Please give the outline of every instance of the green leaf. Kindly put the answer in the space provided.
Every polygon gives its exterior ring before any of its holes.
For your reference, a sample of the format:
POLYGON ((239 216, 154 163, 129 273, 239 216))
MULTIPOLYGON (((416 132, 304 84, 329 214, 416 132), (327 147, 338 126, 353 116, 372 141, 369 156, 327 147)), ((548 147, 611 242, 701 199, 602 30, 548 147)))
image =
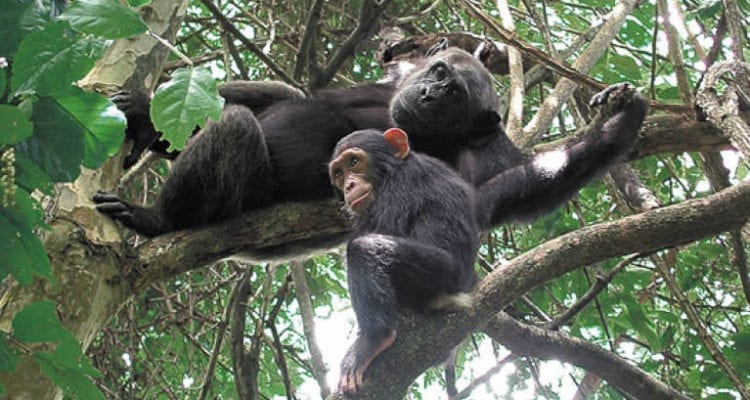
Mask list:
POLYGON ((8 82, 7 83, 6 70, 7 66, 5 67, 2 66, 2 62, 0 62, 0 94, 5 93, 5 92, 8 82))
POLYGON ((33 192, 36 188, 46 194, 52 195, 54 190, 52 183, 47 175, 38 165, 34 164, 31 160, 17 152, 16 155, 16 181, 18 185, 29 192, 33 192))
POLYGON ((46 22, 47 18, 39 2, 32 0, 6 0, 2 2, 0 17, 0 52, 0 56, 8 57, 13 55, 22 39, 31 31, 42 28, 46 22))
POLYGON ((0 105, 0 145, 13 145, 31 136, 33 132, 33 125, 23 113, 16 107, 8 105, 0 105))
POLYGON ((642 306, 630 297, 624 296, 624 302, 627 308, 627 316, 630 323, 637 333, 649 343, 651 351, 656 352, 660 351, 662 348, 661 340, 654 330, 651 324, 651 320, 647 316, 642 306))
POLYGON ((12 274, 19 282, 22 286, 27 287, 32 284, 34 265, 26 247, 26 243, 31 241, 27 234, 22 231, 4 216, 0 214, 0 280, 4 279, 8 274, 12 274))
POLYGON ((53 279, 49 259, 45 250, 39 239, 33 232, 36 227, 47 227, 44 221, 42 208, 37 201, 32 198, 24 189, 17 188, 15 198, 15 205, 12 207, 0 208, 0 214, 6 218, 8 222, 16 228, 15 235, 22 245, 28 262, 23 264, 25 269, 24 274, 29 272, 48 279, 53 279))
POLYGON ((624 56, 614 53, 610 53, 610 62, 613 69, 623 76, 624 79, 631 82, 636 82, 642 79, 641 71, 643 67, 638 65, 633 57, 624 56))
POLYGON ((70 345, 60 345, 54 353, 41 352, 34 354, 34 359, 47 376, 68 395, 75 399, 82 399, 91 400, 106 399, 89 377, 90 365, 80 365, 80 358, 82 355, 80 349, 72 353, 70 345), (71 357, 71 353, 78 356, 80 357, 71 357))
POLYGON ((148 28, 137 12, 124 6, 118 0, 77 0, 68 7, 60 17, 61 19, 68 20, 73 28, 77 30, 110 39, 125 38, 144 33, 148 28))
POLYGON ((15 370, 18 359, 17 353, 7 339, 7 334, 3 332, 0 332, 0 372, 10 372, 15 370))
POLYGON ((151 118, 156 128, 164 134, 164 138, 171 143, 170 150, 182 149, 196 126, 202 126, 207 116, 215 120, 219 120, 222 110, 222 101, 218 95, 215 82, 207 68, 182 68, 175 71, 171 80, 157 89, 151 104, 151 118))
POLYGON ((71 333, 64 328, 59 320, 55 307, 55 303, 51 301, 39 301, 28 305, 15 316, 12 324, 14 336, 19 340, 26 343, 36 343, 45 342, 62 343, 68 341, 77 342, 71 333))
POLYGON ((82 162, 85 167, 93 169, 98 167, 109 157, 115 154, 119 149, 123 141, 123 133, 125 129, 125 120, 123 114, 105 97, 96 93, 85 92, 77 88, 72 88, 69 94, 57 98, 61 106, 65 109, 80 127, 83 133, 84 157, 82 162))
POLYGON ((66 182, 74 180, 80 172, 80 165, 84 157, 83 140, 84 131, 77 121, 53 99, 48 97, 42 97, 33 103, 32 120, 34 124, 34 135, 29 139, 16 145, 17 152, 26 157, 41 167, 46 174, 55 182, 66 182))
POLYGON ((99 58, 103 51, 103 41, 91 36, 80 36, 69 30, 67 22, 55 22, 47 25, 43 31, 34 32, 26 36, 20 44, 13 63, 12 89, 16 94, 31 93, 46 95, 64 92, 77 80, 81 78, 93 67, 95 60, 99 58))

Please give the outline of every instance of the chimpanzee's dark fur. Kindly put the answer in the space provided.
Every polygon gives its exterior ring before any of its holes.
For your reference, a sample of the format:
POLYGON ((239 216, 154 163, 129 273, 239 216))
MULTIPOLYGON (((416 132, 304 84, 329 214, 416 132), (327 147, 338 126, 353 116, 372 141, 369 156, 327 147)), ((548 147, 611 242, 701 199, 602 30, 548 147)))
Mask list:
POLYGON ((355 216, 353 238, 347 246, 347 277, 351 300, 358 320, 360 336, 342 363, 342 376, 352 375, 373 353, 362 348, 376 346, 397 329, 398 308, 404 306, 419 310, 434 308, 430 303, 440 296, 451 296, 471 291, 475 283, 473 264, 478 244, 478 231, 475 208, 475 189, 446 164, 430 156, 412 152, 404 159, 394 158, 394 147, 384 140, 381 132, 373 130, 354 132, 342 140, 335 149, 334 158, 347 149, 355 147, 363 150, 368 154, 369 168, 368 179, 372 185, 374 201, 364 215, 355 216))
MULTIPOLYGON (((462 50, 451 48, 444 50, 442 45, 436 47, 422 67, 407 75, 397 87, 390 83, 375 83, 347 89, 323 90, 304 100, 287 88, 269 96, 259 109, 249 99, 258 97, 243 90, 241 83, 222 95, 228 96, 225 112, 220 122, 208 124, 190 143, 173 165, 173 169, 152 207, 146 208, 126 203, 113 194, 101 192, 93 196, 99 211, 146 235, 153 236, 180 229, 219 222, 242 212, 292 200, 302 201, 322 199, 331 196, 325 165, 336 142, 352 131, 364 129, 384 129, 393 126, 403 127, 410 135, 413 149, 443 160, 469 182, 478 187, 491 178, 528 161, 506 136, 496 110, 498 102, 489 73, 477 59, 462 50)), ((612 111, 612 120, 596 128, 572 153, 583 156, 579 171, 565 172, 560 187, 539 186, 539 193, 552 193, 546 197, 535 197, 529 208, 537 211, 546 203, 555 205, 566 199, 590 178, 604 169, 610 158, 623 154, 633 142, 645 112, 644 102, 639 98, 612 111), (600 133, 611 139, 598 143, 600 133), (584 155, 588 150, 598 153, 589 157, 584 155)), ((134 137, 139 125, 146 138, 155 131, 147 114, 148 103, 131 104, 121 100, 120 105, 127 104, 128 129, 134 137)), ((494 224, 506 217, 506 212, 499 208, 483 223, 494 224)), ((490 199, 495 198, 494 185, 485 189, 490 199)), ((495 178, 504 184, 507 178, 495 178)))
MULTIPOLYGON (((618 83, 595 95, 591 101, 591 106, 602 106, 601 115, 578 142, 569 146, 537 155, 510 168, 502 169, 496 175, 480 181, 478 186, 466 186, 465 179, 439 160, 414 152, 402 159, 394 156, 395 149, 376 131, 355 132, 341 140, 335 149, 333 159, 352 148, 365 150, 369 163, 366 179, 372 186, 372 201, 364 215, 356 214, 353 236, 347 247, 347 270, 350 295, 360 330, 358 337, 342 362, 342 375, 339 388, 346 393, 355 393, 361 383, 361 377, 371 360, 391 344, 397 332, 398 307, 410 307, 419 310, 445 305, 449 298, 462 299, 455 294, 470 292, 474 283, 473 263, 477 247, 479 231, 511 219, 527 218, 548 210, 567 200, 584 184, 623 157, 633 144, 646 112, 646 103, 630 85, 618 83), (436 299, 444 295, 449 295, 437 303, 436 299)), ((353 185, 344 187, 356 194, 353 185)), ((499 127, 497 136, 505 136, 499 127)))

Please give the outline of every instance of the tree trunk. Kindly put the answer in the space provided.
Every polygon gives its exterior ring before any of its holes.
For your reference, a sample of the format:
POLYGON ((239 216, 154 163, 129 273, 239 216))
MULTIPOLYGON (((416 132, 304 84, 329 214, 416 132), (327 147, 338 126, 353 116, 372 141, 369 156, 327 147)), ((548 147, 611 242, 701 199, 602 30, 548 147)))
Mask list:
MULTIPOLYGON (((27 305, 41 300, 50 299, 56 301, 58 314, 62 322, 80 342, 84 351, 103 327, 130 296, 131 290, 127 281, 121 278, 120 267, 125 256, 122 236, 114 224, 96 212, 90 198, 97 189, 114 187, 121 174, 122 157, 113 157, 98 171, 84 169, 73 184, 58 185, 56 197, 49 208, 49 231, 42 232, 42 240, 50 260, 55 283, 39 280, 26 289, 16 285, 5 292, 0 300, 0 329, 9 333, 14 316, 27 305)), ((119 87, 149 88, 155 85, 169 50, 144 33, 140 38, 117 40, 90 74, 79 83, 85 89, 109 92, 119 87)), ((0 374, 0 381, 6 390, 7 398, 19 400, 61 399, 62 393, 45 375, 31 358, 23 357, 12 374, 0 374)), ((141 8, 141 14, 153 33, 165 38, 173 38, 184 17, 187 5, 186 0, 155 0, 141 8)))

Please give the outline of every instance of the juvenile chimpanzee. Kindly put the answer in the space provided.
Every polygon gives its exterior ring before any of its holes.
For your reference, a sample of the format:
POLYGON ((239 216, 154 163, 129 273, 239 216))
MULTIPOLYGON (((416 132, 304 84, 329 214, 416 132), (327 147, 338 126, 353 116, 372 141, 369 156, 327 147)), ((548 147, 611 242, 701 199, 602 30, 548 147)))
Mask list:
POLYGON ((350 295, 360 331, 343 362, 339 388, 346 393, 355 393, 362 384, 363 374, 374 358, 393 344, 397 334, 398 307, 408 307, 420 310, 452 307, 467 307, 470 303, 470 293, 475 283, 473 263, 478 244, 478 229, 475 213, 475 190, 446 164, 432 157, 411 151, 406 133, 398 128, 391 128, 383 134, 375 130, 358 131, 342 139, 336 147, 329 168, 330 179, 343 197, 347 209, 353 217, 353 238, 347 245, 347 270, 350 295))
POLYGON ((602 116, 589 129, 580 142, 550 152, 542 153, 515 166, 501 171, 478 186, 467 185, 465 179, 439 160, 409 150, 406 134, 401 129, 391 128, 382 136, 372 130, 356 132, 342 139, 336 147, 329 168, 330 179, 343 197, 346 207, 354 217, 353 237, 347 248, 348 287, 361 332, 342 363, 340 389, 346 393, 357 392, 364 373, 374 358, 391 345, 396 338, 398 307, 422 309, 466 303, 474 282, 473 263, 479 231, 508 220, 526 218, 550 209, 567 200, 586 182, 623 157, 634 141, 646 110, 644 101, 630 85, 620 84, 608 88, 592 97, 591 106, 602 106, 602 116))

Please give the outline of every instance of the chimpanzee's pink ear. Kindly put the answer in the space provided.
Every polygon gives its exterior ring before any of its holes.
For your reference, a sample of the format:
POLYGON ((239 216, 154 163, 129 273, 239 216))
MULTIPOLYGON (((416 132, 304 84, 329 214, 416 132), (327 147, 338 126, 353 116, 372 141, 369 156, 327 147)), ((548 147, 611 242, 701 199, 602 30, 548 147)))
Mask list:
POLYGON ((396 158, 403 159, 409 154, 410 149, 409 145, 408 136, 404 130, 397 128, 391 128, 386 130, 383 135, 386 141, 388 142, 397 149, 397 153, 393 154, 396 158))

